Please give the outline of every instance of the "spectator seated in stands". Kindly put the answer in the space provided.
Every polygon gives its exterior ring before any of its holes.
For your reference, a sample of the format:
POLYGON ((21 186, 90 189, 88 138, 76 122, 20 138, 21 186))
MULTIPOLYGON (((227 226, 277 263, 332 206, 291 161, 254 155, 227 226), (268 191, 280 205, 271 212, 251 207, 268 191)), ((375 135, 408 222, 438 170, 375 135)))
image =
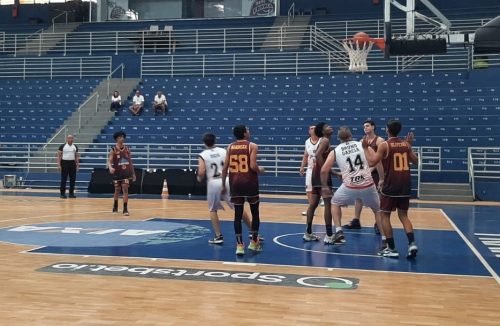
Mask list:
POLYGON ((118 91, 114 91, 111 100, 110 111, 115 111, 119 110, 122 106, 122 101, 121 96, 120 96, 118 91))
POLYGON ((168 109, 168 103, 166 98, 164 94, 160 91, 158 91, 154 98, 154 100, 152 104, 153 111, 155 115, 161 114, 165 115, 168 109))
POLYGON ((136 90, 136 92, 133 98, 133 104, 129 108, 133 116, 138 116, 142 114, 144 103, 144 98, 141 94, 139 90, 136 90))

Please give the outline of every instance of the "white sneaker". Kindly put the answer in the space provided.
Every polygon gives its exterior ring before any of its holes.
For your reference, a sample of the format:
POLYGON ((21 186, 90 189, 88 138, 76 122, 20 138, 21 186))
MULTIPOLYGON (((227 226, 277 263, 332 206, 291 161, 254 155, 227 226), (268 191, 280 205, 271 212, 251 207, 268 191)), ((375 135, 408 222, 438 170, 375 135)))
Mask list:
POLYGON ((398 258, 399 256, 399 254, 397 250, 395 249, 390 249, 389 247, 385 247, 377 253, 380 256, 392 258, 398 258))
POLYGON ((325 235, 323 242, 328 245, 329 244, 334 244, 334 235, 332 234, 331 236, 325 235))
POLYGON ((302 216, 307 216, 307 211, 304 211, 300 214, 302 214, 302 216))
POLYGON ((324 202, 323 198, 321 198, 319 205, 319 206, 323 207, 325 205, 324 202))
POLYGON ((310 234, 306 232, 303 236, 303 240, 307 242, 315 241, 319 241, 320 237, 314 234, 315 233, 310 233, 310 234))
POLYGON ((418 248, 417 246, 413 241, 409 246, 407 255, 407 259, 412 259, 416 258, 418 250, 418 248))

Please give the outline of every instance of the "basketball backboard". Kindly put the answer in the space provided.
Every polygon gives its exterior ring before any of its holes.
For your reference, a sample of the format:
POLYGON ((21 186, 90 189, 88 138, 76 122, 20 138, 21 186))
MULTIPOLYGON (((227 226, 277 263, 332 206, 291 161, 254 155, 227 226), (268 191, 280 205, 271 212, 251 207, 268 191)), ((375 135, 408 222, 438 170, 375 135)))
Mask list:
POLYGON ((407 0, 405 5, 401 4, 399 0, 384 0, 384 36, 386 45, 384 53, 387 59, 391 55, 416 55, 446 53, 446 38, 451 26, 451 22, 432 4, 430 0, 407 0), (404 12, 406 17, 405 25, 406 29, 404 33, 393 33, 391 16, 391 12, 393 8, 404 12), (415 22, 417 19, 426 22, 429 26, 429 30, 416 32, 415 27, 415 22), (421 13, 416 10, 416 2, 418 1, 436 17, 430 17, 421 13))

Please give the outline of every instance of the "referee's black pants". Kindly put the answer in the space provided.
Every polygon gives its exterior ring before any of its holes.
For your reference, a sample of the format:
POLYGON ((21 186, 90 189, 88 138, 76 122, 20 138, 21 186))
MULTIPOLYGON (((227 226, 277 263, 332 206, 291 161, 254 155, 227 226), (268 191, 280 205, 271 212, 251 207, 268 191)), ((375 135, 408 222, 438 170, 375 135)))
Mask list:
POLYGON ((74 191, 76 178, 76 161, 72 160, 61 160, 61 174, 60 193, 61 195, 65 195, 66 189, 66 184, 68 176, 69 174, 70 184, 69 193, 70 195, 74 195, 74 191))

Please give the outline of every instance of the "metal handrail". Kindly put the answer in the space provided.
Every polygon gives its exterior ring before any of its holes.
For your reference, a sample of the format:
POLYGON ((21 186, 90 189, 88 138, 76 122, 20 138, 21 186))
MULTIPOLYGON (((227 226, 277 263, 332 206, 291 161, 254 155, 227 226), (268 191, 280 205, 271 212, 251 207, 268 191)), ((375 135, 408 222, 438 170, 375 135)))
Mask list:
POLYGON ((100 93, 96 92, 91 96, 79 106, 77 110, 78 112, 78 131, 82 130, 81 129, 82 123, 82 107, 83 109, 85 105, 90 102, 90 100, 96 97, 96 101, 95 112, 98 112, 99 102, 99 94, 100 93))
POLYGON ((52 32, 55 33, 55 20, 63 15, 65 15, 65 24, 68 24, 68 11, 64 11, 62 12, 53 18, 52 19, 52 32))
MULTIPOLYGON (((196 168, 198 161, 198 153, 204 149, 201 144, 164 144, 126 143, 134 153, 134 165, 140 168, 154 169, 157 168, 196 168)), ((298 175, 299 166, 303 156, 303 145, 291 145, 259 144, 259 164, 265 167, 269 174, 276 176, 281 175, 298 175)), ((107 165, 107 156, 110 147, 115 145, 111 143, 78 143, 78 147, 85 149, 81 151, 81 169, 87 171, 97 167, 101 167, 107 165)), ((55 168, 55 161, 46 162, 42 163, 37 161, 31 162, 30 158, 22 148, 31 147, 36 148, 38 144, 15 143, 0 143, 2 147, 2 153, 9 154, 18 154, 18 156, 8 158, 21 159, 17 161, 20 165, 5 164, 8 166, 17 169, 31 167, 40 167, 46 169, 55 168)), ((416 173, 420 174, 427 171, 424 167, 426 163, 423 157, 421 166, 416 173)), ((416 147, 413 149, 418 152, 420 148, 416 147)), ((227 144, 220 144, 224 148, 227 144)), ((2 162, 0 157, 0 164, 9 162, 2 162)))
POLYGON ((47 142, 42 148, 42 150, 45 150, 53 141, 60 134, 64 131, 65 133, 65 139, 67 136, 67 129, 68 129, 66 125, 63 125, 63 127, 47 142))
POLYGON ((5 78, 49 78, 51 79, 61 77, 105 77, 111 69, 112 60, 110 56, 96 56, 92 57, 56 57, 6 58, 0 58, 0 79, 5 78))
POLYGON ((418 151, 418 157, 417 180, 417 197, 420 198, 421 188, 421 182, 422 164, 422 148, 419 148, 418 151))
POLYGON ((293 22, 293 21, 295 17, 295 3, 293 2, 288 10, 287 15, 287 26, 290 26, 290 23, 293 22))
POLYGON ((468 158, 467 163, 468 161, 469 182, 471 184, 473 200, 474 199, 476 198, 475 191, 475 181, 474 168, 474 164, 472 156, 472 152, 471 148, 468 148, 468 158))
POLYGON ((106 78, 107 78, 107 95, 110 95, 110 79, 111 79, 113 74, 119 69, 121 68, 121 79, 123 82, 124 70, 125 66, 124 63, 123 63, 118 66, 111 72, 110 72, 106 78))

